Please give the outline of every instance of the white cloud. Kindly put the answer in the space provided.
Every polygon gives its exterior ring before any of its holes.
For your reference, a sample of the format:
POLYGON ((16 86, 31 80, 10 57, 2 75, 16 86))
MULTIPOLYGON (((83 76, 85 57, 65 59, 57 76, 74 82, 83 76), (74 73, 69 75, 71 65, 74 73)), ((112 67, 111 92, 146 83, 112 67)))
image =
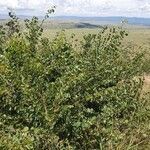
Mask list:
POLYGON ((18 5, 18 0, 12 0, 14 1, 10 0, 1 0, 0 3, 0 7, 9 7, 16 8, 18 5))
POLYGON ((144 5, 140 7, 141 11, 147 12, 150 13, 150 3, 148 3, 144 4, 144 5))
POLYGON ((69 15, 88 16, 123 16, 150 17, 150 0, 0 0, 0 13, 6 13, 7 8, 10 7, 14 9, 20 13, 25 13, 30 12, 31 15, 36 14, 40 15, 46 11, 50 6, 55 5, 57 6, 56 13, 56 15, 69 15))

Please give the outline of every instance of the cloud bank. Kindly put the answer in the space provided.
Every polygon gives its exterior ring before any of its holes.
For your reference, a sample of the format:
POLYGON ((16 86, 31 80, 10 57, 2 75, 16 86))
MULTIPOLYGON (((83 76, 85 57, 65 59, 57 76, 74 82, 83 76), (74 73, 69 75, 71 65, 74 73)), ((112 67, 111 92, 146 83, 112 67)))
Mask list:
POLYGON ((13 9, 18 13, 24 15, 24 14, 37 15, 43 15, 46 10, 51 6, 56 5, 57 9, 55 15, 78 16, 119 16, 140 17, 150 17, 150 0, 0 0, 0 12, 1 14, 5 14, 9 11, 6 10, 9 8, 13 9))

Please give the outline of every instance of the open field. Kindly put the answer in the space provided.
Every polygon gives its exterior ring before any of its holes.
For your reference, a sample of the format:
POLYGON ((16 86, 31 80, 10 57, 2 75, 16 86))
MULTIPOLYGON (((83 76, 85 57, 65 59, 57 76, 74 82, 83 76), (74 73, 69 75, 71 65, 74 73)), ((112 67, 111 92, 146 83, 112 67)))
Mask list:
MULTIPOLYGON (((125 42, 131 44, 135 45, 140 46, 148 47, 150 44, 150 28, 128 28, 130 29, 126 29, 129 34, 128 38, 125 39, 125 42)), ((73 32, 76 36, 76 37, 78 40, 82 40, 83 35, 90 33, 90 34, 94 34, 98 33, 100 29, 99 28, 91 29, 86 28, 82 29, 76 29, 78 28, 74 29, 65 29, 66 34, 69 38, 73 32)), ((61 29, 46 29, 44 32, 44 36, 48 37, 53 38, 55 37, 56 33, 61 31, 61 29)))

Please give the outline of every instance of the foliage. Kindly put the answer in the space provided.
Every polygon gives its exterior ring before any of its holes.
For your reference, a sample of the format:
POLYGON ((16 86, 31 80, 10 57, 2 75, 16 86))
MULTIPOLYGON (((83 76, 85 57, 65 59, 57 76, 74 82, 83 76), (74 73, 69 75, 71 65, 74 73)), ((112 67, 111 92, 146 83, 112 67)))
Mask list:
MULTIPOLYGON (((9 14, 12 20, 6 24, 7 28, 3 27, 0 28, 1 49, 0 60, 0 142, 0 149, 34 149, 38 150, 45 149, 59 149, 63 150, 70 149, 76 150, 77 149, 132 149, 140 147, 140 143, 144 140, 144 144, 148 146, 148 136, 149 131, 147 127, 143 130, 139 131, 138 135, 134 135, 139 128, 141 122, 147 122, 150 118, 149 108, 146 100, 141 102, 140 97, 143 84, 143 80, 141 76, 141 68, 143 67, 141 63, 142 53, 132 57, 128 55, 126 49, 123 49, 121 43, 123 39, 127 34, 123 29, 111 27, 112 28, 105 27, 97 34, 93 34, 85 35, 80 47, 80 53, 77 53, 71 43, 67 41, 64 30, 58 34, 52 42, 47 38, 42 37, 43 30, 38 18, 34 17, 30 20, 25 20, 26 32, 19 31, 18 18, 14 15, 9 14), (132 143, 132 136, 136 137, 132 143)), ((55 10, 50 10, 46 15, 45 20, 49 15, 55 10)))

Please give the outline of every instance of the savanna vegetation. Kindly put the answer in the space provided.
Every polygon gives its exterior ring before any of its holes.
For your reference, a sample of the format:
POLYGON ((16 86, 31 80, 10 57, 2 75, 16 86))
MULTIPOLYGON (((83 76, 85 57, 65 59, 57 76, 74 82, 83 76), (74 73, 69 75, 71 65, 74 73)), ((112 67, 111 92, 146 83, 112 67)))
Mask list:
POLYGON ((149 141, 150 135, 150 95, 143 91, 144 81, 144 75, 149 73, 147 67, 149 58, 145 59, 145 55, 144 51, 132 51, 132 47, 123 45, 124 38, 127 38, 128 34, 120 27, 104 27, 100 29, 98 33, 89 34, 85 34, 80 42, 76 40, 75 36, 73 33, 68 40, 64 31, 59 32, 53 39, 43 36, 43 30, 42 26, 44 22, 55 9, 50 9, 42 22, 35 17, 30 20, 25 20, 25 30, 21 30, 19 23, 19 19, 11 12, 9 13, 10 19, 6 24, 0 27, 0 149, 3 150, 146 150, 150 149, 150 145, 149 141))

